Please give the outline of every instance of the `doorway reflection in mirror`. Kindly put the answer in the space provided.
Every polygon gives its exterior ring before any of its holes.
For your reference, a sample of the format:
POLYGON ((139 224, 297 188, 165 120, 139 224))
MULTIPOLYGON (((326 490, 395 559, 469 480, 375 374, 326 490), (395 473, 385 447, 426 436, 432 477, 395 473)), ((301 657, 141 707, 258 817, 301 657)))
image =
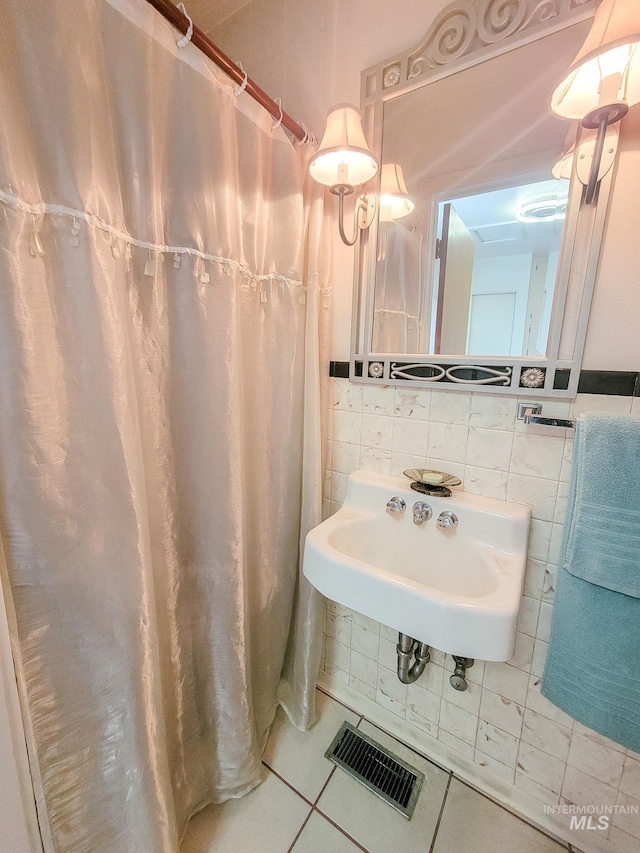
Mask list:
POLYGON ((401 222, 383 223, 385 252, 377 261, 373 336, 374 352, 449 354, 479 356, 516 356, 545 357, 569 183, 565 180, 547 180, 445 198, 437 204, 435 263, 429 264, 425 248, 433 243, 411 220, 423 218, 410 216, 401 222))

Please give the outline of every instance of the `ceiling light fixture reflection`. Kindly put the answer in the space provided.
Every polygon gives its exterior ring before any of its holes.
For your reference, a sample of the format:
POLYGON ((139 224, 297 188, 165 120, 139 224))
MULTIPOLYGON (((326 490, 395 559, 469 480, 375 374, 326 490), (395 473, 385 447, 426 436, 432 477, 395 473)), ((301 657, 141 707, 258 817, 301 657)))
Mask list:
POLYGON ((552 198, 540 199, 520 205, 515 215, 518 221, 528 223, 534 222, 538 223, 543 222, 550 222, 564 219, 566 215, 566 211, 568 202, 568 198, 552 198))

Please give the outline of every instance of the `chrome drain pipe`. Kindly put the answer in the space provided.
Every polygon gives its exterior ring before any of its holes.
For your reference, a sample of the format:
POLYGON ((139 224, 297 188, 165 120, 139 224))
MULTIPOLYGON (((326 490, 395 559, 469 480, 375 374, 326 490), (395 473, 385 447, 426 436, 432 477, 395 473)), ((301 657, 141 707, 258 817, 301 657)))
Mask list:
POLYGON ((428 644, 420 642, 406 634, 399 633, 398 638, 398 643, 396 648, 397 654, 397 674, 400 681, 405 684, 413 684, 420 676, 424 672, 426 665, 430 659, 430 653, 428 644))

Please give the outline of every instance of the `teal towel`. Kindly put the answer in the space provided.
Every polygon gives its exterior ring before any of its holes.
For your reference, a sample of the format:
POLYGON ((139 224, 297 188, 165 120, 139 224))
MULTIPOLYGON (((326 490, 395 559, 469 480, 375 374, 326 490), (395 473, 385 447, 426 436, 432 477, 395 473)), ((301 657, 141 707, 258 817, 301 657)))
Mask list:
POLYGON ((589 414, 578 424, 572 477, 553 615, 550 645, 541 689, 544 696, 580 722, 634 751, 640 751, 640 511, 640 419, 589 414))
POLYGON ((565 524, 563 555, 561 566, 575 576, 612 590, 640 598, 640 419, 595 413, 586 415, 577 425, 570 495, 565 524))

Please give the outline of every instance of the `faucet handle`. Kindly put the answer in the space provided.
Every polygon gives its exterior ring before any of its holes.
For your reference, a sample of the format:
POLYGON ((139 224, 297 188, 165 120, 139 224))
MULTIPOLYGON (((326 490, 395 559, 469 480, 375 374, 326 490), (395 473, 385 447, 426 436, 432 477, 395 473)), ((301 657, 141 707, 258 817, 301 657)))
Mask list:
POLYGON ((406 504, 403 498, 398 496, 394 496, 387 502, 386 509, 389 514, 400 514, 404 512, 406 508, 406 504))
POLYGON ((455 529, 458 525, 458 518, 451 510, 447 510, 440 513, 436 523, 438 528, 446 531, 455 529))

